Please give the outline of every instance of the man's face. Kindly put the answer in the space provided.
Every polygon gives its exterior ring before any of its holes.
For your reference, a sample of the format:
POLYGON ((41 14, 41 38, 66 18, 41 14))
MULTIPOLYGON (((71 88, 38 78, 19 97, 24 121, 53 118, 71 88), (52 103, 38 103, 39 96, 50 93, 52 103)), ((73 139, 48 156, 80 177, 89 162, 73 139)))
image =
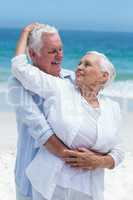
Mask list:
POLYGON ((42 36, 42 48, 40 49, 40 53, 35 53, 34 58, 32 59, 34 64, 41 70, 47 73, 55 76, 59 76, 60 74, 61 68, 61 64, 63 56, 62 43, 59 34, 55 33, 53 34, 45 34, 45 36, 42 36))

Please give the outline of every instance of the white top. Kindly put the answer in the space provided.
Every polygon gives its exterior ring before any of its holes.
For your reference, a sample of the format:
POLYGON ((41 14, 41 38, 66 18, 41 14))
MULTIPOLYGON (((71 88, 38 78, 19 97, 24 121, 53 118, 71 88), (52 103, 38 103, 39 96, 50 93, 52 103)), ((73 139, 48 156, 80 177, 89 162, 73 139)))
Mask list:
MULTIPOLYGON (((12 71, 14 75, 23 85, 27 89, 32 91, 45 98, 44 110, 48 121, 56 134, 65 144, 71 148, 75 148, 83 146, 103 153, 109 153, 114 159, 116 166, 123 160, 123 152, 118 135, 118 129, 121 116, 119 107, 117 103, 107 98, 100 98, 100 110, 94 111, 87 103, 76 88, 74 84, 65 81, 57 77, 46 74, 35 67, 27 63, 26 55, 20 55, 12 59, 12 71)), ((66 166, 62 160, 49 152, 46 149, 42 148, 34 159, 30 164, 27 170, 27 174, 34 188, 42 194, 47 199, 51 198, 57 184, 61 183, 64 187, 71 188, 78 190, 92 196, 94 200, 103 200, 103 192, 104 176, 103 169, 98 169, 91 171, 76 170, 66 166)))
MULTIPOLYGON (((97 122, 98 118, 100 115, 100 109, 94 109, 83 99, 85 98, 81 98, 81 105, 83 109, 82 117, 82 121, 85 123, 81 123, 78 131, 75 137, 72 142, 71 147, 72 148, 84 147, 90 149, 93 147, 96 142, 97 136, 97 122)), ((72 188, 81 192, 87 193, 87 194, 91 196, 91 173, 88 171, 86 172, 82 170, 77 170, 73 169, 67 165, 68 166, 64 165, 61 171, 57 180, 57 184, 62 187, 67 188, 72 188)), ((72 132, 68 133, 71 134, 71 133, 72 132)))

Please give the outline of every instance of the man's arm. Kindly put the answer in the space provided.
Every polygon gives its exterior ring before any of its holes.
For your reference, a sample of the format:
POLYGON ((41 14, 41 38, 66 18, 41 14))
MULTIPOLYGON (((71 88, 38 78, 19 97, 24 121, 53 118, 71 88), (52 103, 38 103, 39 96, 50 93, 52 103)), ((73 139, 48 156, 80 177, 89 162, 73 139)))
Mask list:
POLYGON ((10 104, 11 104, 16 107, 16 112, 17 112, 22 122, 28 126, 30 130, 29 133, 35 140, 38 144, 39 145, 45 145, 46 148, 51 152, 60 157, 63 157, 63 153, 66 148, 67 150, 67 147, 57 138, 49 124, 46 119, 44 115, 41 111, 40 109, 33 99, 33 98, 29 91, 25 90, 22 86, 16 79, 11 79, 9 85, 9 96, 10 104))
POLYGON ((113 169, 115 164, 114 161, 114 160, 111 155, 106 154, 106 155, 101 153, 97 153, 92 151, 85 148, 80 148, 76 151, 78 152, 71 150, 65 150, 64 153, 64 159, 66 163, 67 164, 68 164, 72 167, 74 167, 89 170, 93 170, 97 168, 104 168, 113 169))

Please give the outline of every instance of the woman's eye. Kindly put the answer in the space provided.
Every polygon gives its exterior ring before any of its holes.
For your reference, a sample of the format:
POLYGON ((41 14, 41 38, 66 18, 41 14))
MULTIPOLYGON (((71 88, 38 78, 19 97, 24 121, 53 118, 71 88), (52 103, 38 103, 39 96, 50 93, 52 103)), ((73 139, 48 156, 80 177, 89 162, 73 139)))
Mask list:
POLYGON ((89 63, 85 63, 85 67, 91 67, 93 66, 89 63))
POLYGON ((85 67, 88 67, 90 65, 87 63, 86 62, 85 67))

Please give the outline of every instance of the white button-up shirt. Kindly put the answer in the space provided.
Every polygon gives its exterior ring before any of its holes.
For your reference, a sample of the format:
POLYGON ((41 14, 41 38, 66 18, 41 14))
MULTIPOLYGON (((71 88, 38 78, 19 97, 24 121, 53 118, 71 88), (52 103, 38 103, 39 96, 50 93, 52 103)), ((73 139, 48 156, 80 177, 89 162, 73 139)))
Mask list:
MULTIPOLYGON (((117 165, 123 160, 123 151, 118 135, 119 124, 121 116, 119 107, 117 103, 107 98, 99 98, 100 108, 101 109, 97 110, 92 109, 83 98, 74 84, 65 81, 57 77, 46 74, 28 63, 25 55, 16 56, 12 61, 12 70, 13 74, 23 85, 27 89, 32 91, 45 98, 44 110, 46 110, 46 116, 48 121, 56 134, 65 144, 71 148, 84 147, 103 153, 108 153, 113 157, 116 165, 117 165)), ((50 199, 52 196, 56 185, 61 185, 64 187, 74 189, 92 196, 94 200, 103 200, 104 170, 99 168, 92 171, 84 171, 82 170, 78 171, 67 166, 65 164, 62 160, 49 152, 46 149, 42 148, 34 159, 30 164, 27 170, 27 174, 34 188, 42 194, 46 199, 50 199)))

